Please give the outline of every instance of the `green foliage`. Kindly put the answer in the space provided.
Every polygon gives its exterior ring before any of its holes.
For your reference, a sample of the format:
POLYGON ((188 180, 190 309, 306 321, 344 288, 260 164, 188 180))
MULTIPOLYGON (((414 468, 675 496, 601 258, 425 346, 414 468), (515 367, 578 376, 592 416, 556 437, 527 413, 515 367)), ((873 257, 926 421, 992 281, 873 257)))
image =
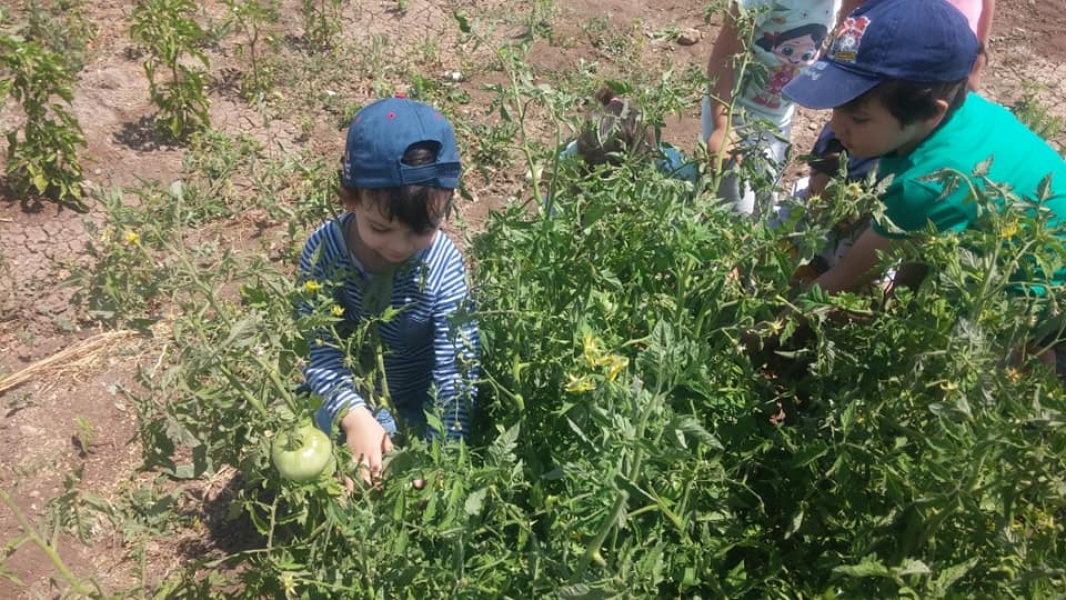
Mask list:
POLYGON ((81 455, 86 456, 91 452, 99 437, 99 430, 94 426, 90 420, 83 416, 79 415, 75 418, 75 431, 73 439, 77 446, 81 455))
MULTIPOLYGON (((295 283, 294 254, 309 230, 330 215, 335 157, 271 156, 272 146, 208 129, 192 136, 179 183, 108 192, 99 199, 107 221, 93 231, 88 266, 73 269, 78 302, 111 325, 140 327, 166 340, 126 394, 137 408, 144 467, 166 477, 107 503, 76 495, 77 477, 70 477, 51 514, 55 524, 89 537, 98 523, 90 508, 107 517, 131 546, 191 523, 176 514, 181 481, 237 471, 224 528, 244 527, 249 546, 191 560, 149 592, 158 597, 416 597, 985 598, 1052 597, 1066 587, 1066 553, 1060 540, 1066 516, 1066 398, 1054 375, 1020 350, 1060 336, 1063 290, 1046 279, 1066 266, 1066 255, 1037 198, 1024 199, 988 180, 972 192, 981 213, 977 228, 957 234, 923 237, 882 259, 882 267, 917 259, 930 267, 926 283, 914 290, 833 295, 792 290, 790 275, 837 221, 876 209, 875 194, 857 185, 832 184, 816 206, 794 206, 803 231, 757 225, 719 207, 713 180, 692 188, 639 161, 592 173, 557 154, 581 117, 574 108, 603 82, 585 77, 570 87, 531 72, 527 47, 497 52, 506 77, 480 126, 456 121, 465 154, 497 169, 519 155, 532 175, 518 202, 489 215, 482 231, 466 245, 484 346, 476 431, 468 446, 410 434, 388 460, 385 484, 346 495, 340 480, 285 482, 269 462, 277 433, 306 420, 321 400, 295 392, 313 335, 341 324, 327 282, 295 283), (289 222, 283 249, 240 253, 224 219, 248 213, 289 222), (778 351, 746 349, 740 341, 756 322, 778 351), (550 165, 551 180, 536 176, 550 165)), ((663 71, 616 88, 640 101, 652 126, 687 104, 702 85, 697 74, 663 71)), ((361 324, 344 342, 362 377, 373 377, 383 349, 374 333, 386 312, 361 324)), ((448 102, 449 87, 407 74, 417 93, 448 102)), ((55 564, 76 593, 104 597, 59 562, 55 564)), ((341 473, 354 474, 345 445, 335 454, 341 473)))
POLYGON ((223 4, 228 8, 227 18, 245 38, 237 44, 237 55, 249 59, 251 72, 242 75, 242 91, 246 97, 251 98, 270 91, 273 81, 273 66, 264 60, 262 43, 266 43, 268 48, 276 46, 275 37, 265 29, 279 20, 279 0, 224 0, 223 4))
POLYGON ((1042 103, 1039 98, 1038 90, 1034 85, 1026 88, 1024 95, 1011 109, 1019 120, 1036 133, 1047 140, 1054 140, 1063 130, 1063 118, 1050 112, 1049 108, 1042 103))
POLYGON ((210 101, 207 96, 207 84, 209 60, 203 48, 208 33, 192 18, 197 5, 193 0, 144 0, 131 11, 130 38, 149 53, 143 65, 148 79, 151 101, 160 109, 159 120, 170 139, 185 140, 190 134, 207 128, 210 123, 210 101), (192 61, 198 62, 202 67, 193 66, 192 61))
POLYGON ((40 42, 24 38, 16 31, 6 28, 0 31, 0 71, 4 76, 0 88, 0 100, 10 96, 19 104, 26 116, 21 131, 15 130, 7 133, 8 150, 6 174, 17 191, 23 194, 33 191, 81 207, 83 173, 77 149, 86 145, 83 132, 76 118, 68 109, 73 100, 73 85, 75 77, 61 55, 49 49, 40 42))
POLYGON ((57 55, 61 56, 67 71, 72 74, 78 74, 85 65, 87 46, 95 35, 97 26, 87 17, 83 0, 25 0, 24 7, 27 17, 26 37, 40 42, 57 55))
POLYGON ((313 53, 327 53, 336 49, 337 43, 337 38, 343 30, 343 9, 347 0, 301 0, 301 14, 303 18, 304 32, 304 39, 309 50, 313 53))

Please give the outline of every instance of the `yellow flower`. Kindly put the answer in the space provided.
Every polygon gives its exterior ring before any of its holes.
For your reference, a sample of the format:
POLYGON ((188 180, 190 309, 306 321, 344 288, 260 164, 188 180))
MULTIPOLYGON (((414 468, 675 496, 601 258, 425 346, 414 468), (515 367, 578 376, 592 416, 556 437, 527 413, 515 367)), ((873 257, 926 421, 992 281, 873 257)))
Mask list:
POLYGON ((1019 228, 1017 221, 1013 221, 1003 226, 1000 234, 1002 238, 1009 242, 1018 234, 1019 228))
POLYGON ((124 236, 124 240, 127 245, 135 245, 139 244, 140 240, 139 236, 136 232, 132 231, 127 231, 124 236))
POLYGON ((607 376, 608 381, 614 381, 620 373, 628 364, 628 359, 624 357, 620 357, 612 354, 609 358, 607 376))
POLYGON ((336 317, 342 317, 344 314, 344 307, 337 305, 332 305, 331 310, 332 314, 336 317))
POLYGON ((583 351, 586 359, 590 366, 596 366, 599 360, 600 351, 599 350, 597 341, 591 332, 586 332, 583 341, 583 351))
POLYGON ((851 197, 861 197, 865 191, 861 183, 856 181, 853 181, 848 183, 845 187, 845 194, 851 197))
POLYGON ((309 293, 315 293, 321 290, 322 286, 317 281, 313 280, 309 280, 303 284, 304 290, 309 293))
POLYGON ((295 578, 292 572, 284 572, 281 577, 283 587, 286 599, 294 597, 297 591, 295 578))
POLYGON ((572 374, 568 374, 568 382, 564 389, 568 392, 573 393, 580 393, 590 391, 595 389, 595 383, 587 376, 576 377, 572 374))
POLYGON ((1037 509, 1036 514, 1037 518, 1036 523, 1037 526, 1048 530, 1053 530, 1057 529, 1057 525, 1054 516, 1037 509))

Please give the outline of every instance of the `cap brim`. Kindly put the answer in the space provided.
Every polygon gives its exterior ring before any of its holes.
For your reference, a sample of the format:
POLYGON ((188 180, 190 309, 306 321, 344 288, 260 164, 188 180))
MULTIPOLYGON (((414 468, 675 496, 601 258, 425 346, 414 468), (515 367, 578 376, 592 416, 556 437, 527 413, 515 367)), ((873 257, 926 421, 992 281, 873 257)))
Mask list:
POLYGON ((845 69, 832 62, 822 60, 815 63, 785 86, 783 90, 784 94, 798 104, 811 109, 830 109, 844 105, 865 93, 882 81, 879 77, 859 73, 845 69))

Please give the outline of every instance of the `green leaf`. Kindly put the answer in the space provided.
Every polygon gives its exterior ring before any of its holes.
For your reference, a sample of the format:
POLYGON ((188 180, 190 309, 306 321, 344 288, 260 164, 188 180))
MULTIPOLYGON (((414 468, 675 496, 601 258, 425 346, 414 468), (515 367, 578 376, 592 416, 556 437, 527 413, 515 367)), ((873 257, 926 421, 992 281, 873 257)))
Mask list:
POLYGON ((860 578, 877 577, 888 578, 892 578, 892 571, 878 561, 868 559, 856 565, 844 565, 833 568, 833 573, 849 577, 860 578))
POLYGON ((487 493, 487 488, 483 488, 473 492, 468 496, 464 505, 464 512, 469 516, 479 516, 483 508, 484 501, 487 493))
POLYGON ((571 600, 597 600, 614 597, 613 595, 609 594, 602 590, 594 588, 586 584, 575 584, 565 586, 557 590, 556 594, 559 598, 571 600))
POLYGON ((469 20, 463 12, 457 11, 453 11, 452 14, 453 18, 456 22, 461 33, 469 34, 471 31, 469 20))
POLYGON ((937 575, 934 581, 935 588, 942 594, 946 594, 954 584, 972 570, 980 561, 980 557, 974 556, 974 557, 951 566, 940 571, 937 575))

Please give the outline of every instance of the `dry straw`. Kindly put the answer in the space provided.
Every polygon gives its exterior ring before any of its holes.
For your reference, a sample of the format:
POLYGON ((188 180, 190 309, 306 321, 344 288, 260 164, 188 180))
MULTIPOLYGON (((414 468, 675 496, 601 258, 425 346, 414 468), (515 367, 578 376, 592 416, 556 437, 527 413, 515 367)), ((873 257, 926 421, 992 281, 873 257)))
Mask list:
POLYGON ((138 332, 130 330, 119 330, 98 334, 81 341, 51 356, 36 362, 21 370, 0 380, 0 394, 53 370, 57 368, 66 369, 91 362, 110 347, 114 342, 127 337, 138 335, 138 332))

